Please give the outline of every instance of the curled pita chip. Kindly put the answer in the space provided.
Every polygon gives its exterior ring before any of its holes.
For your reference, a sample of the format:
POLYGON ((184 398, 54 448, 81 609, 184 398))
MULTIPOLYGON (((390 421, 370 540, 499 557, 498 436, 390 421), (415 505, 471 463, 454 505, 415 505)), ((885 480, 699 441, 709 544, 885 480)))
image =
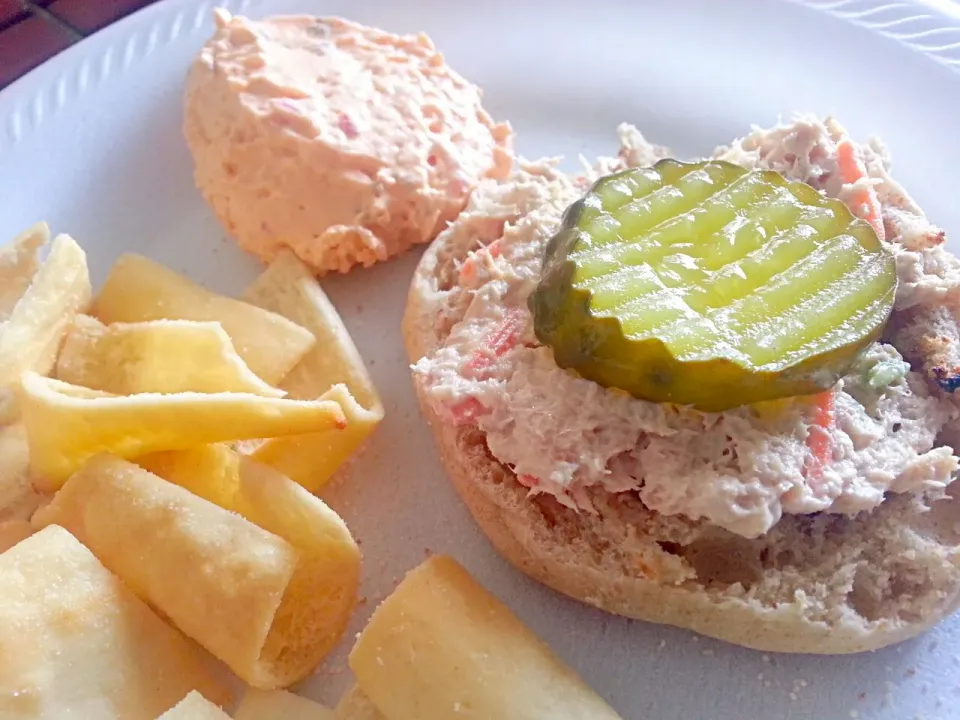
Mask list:
POLYGON ((234 720, 333 720, 334 716, 331 710, 307 698, 280 690, 266 691, 250 687, 234 714, 234 720))
POLYGON ((40 265, 38 250, 50 240, 50 232, 46 223, 39 223, 25 231, 8 243, 0 247, 0 324, 8 319, 15 306, 31 283, 40 265))
POLYGON ((248 454, 256 460, 272 467, 284 475, 293 479, 312 492, 316 492, 357 449, 366 439, 383 417, 382 411, 373 412, 359 405, 345 385, 336 385, 318 398, 320 402, 336 402, 343 410, 347 425, 342 432, 322 432, 271 438, 250 446, 248 454))
POLYGON ((114 324, 107 327, 91 316, 78 315, 66 335, 56 364, 56 378, 66 382, 116 394, 199 392, 204 393, 235 392, 280 398, 286 393, 267 384, 250 370, 236 351, 228 335, 219 323, 178 320, 166 320, 114 324))
POLYGON ((462 717, 521 720, 622 720, 618 715, 513 614, 451 557, 434 556, 409 572, 393 593, 380 604, 359 636, 348 660, 361 689, 390 720, 448 720, 452 708, 466 708, 462 717))
POLYGON ((230 701, 229 691, 210 673, 204 653, 156 615, 97 560, 91 552, 61 527, 49 527, 26 539, 0 555, 0 649, 0 718, 48 720, 79 718, 86 720, 153 720, 193 689, 222 704, 230 701))
POLYGON ((0 387, 0 426, 8 425, 17 422, 19 418, 19 405, 17 401, 17 394, 15 386, 13 387, 0 387))
POLYGON ((160 264, 138 255, 126 254, 116 262, 95 302, 94 315, 104 323, 135 322, 168 319, 219 322, 232 340, 237 351, 251 370, 265 382, 275 386, 303 357, 315 344, 315 339, 309 331, 277 314, 238 300, 215 294, 160 264))
POLYGON ((27 520, 44 499, 43 495, 34 489, 30 476, 30 458, 25 427, 20 424, 0 427, 0 521, 13 520, 27 520))
MULTIPOLYGON (((245 458, 239 458, 232 494, 226 482, 210 493, 211 497, 232 498, 227 509, 143 469, 113 456, 98 456, 73 475, 49 505, 35 514, 34 525, 58 524, 70 530, 139 596, 226 664, 249 685, 267 690, 285 687, 307 675, 332 648, 343 633, 355 603, 359 581, 360 553, 344 523, 332 510, 295 483, 245 458), (247 518, 233 509, 246 510, 247 518)), ((187 483, 201 489, 207 486, 202 478, 187 483)))
POLYGON ((16 303, 7 319, 0 327, 0 387, 16 383, 22 372, 30 370, 43 374, 48 373, 53 367, 62 336, 75 315, 86 307, 90 298, 90 284, 85 255, 73 239, 62 234, 55 239, 50 254, 41 266, 30 285, 16 303))
MULTIPOLYGON (((185 698, 172 708, 161 715, 155 720, 230 720, 230 716, 225 713, 216 705, 205 698, 199 693, 192 690, 185 698)), ((276 720, 280 720, 279 715, 276 720)))
POLYGON ((354 685, 343 694, 334 711, 334 720, 387 720, 385 716, 380 712, 369 698, 357 685, 354 685))
POLYGON ((85 254, 72 238, 63 234, 54 240, 50 253, 10 312, 9 316, 0 324, 0 425, 16 420, 18 409, 12 393, 23 372, 33 371, 45 376, 52 370, 63 335, 76 314, 83 311, 89 303, 91 290, 85 254))
POLYGON ((279 386, 292 398, 311 399, 322 397, 339 402, 348 418, 348 427, 343 433, 317 433, 310 436, 269 439, 252 450, 253 457, 276 468, 311 491, 317 491, 335 472, 370 436, 384 416, 383 404, 361 357, 338 313, 309 269, 291 251, 283 251, 244 293, 244 300, 281 315, 310 331, 318 343, 283 380, 279 386))
POLYGON ((29 445, 34 481, 41 490, 54 491, 89 458, 101 453, 111 453, 128 458, 155 451, 186 448, 207 443, 294 434, 344 427, 346 421, 339 404, 328 401, 299 401, 264 397, 241 393, 190 393, 162 394, 148 393, 125 396, 115 396, 40 376, 34 373, 25 373, 22 379, 21 410, 29 445))
MULTIPOLYGON (((274 634, 265 641, 263 658, 283 658, 288 668, 271 670, 268 664, 252 668, 248 674, 234 670, 252 685, 262 688, 269 673, 300 677, 318 664, 334 646, 345 630, 356 603, 360 569, 360 552, 347 527, 340 517, 322 501, 291 480, 271 468, 238 453, 225 445, 210 445, 188 450, 157 453, 139 458, 136 462, 158 476, 189 490, 193 494, 241 516, 265 530, 285 539, 301 552, 301 563, 278 613, 278 618, 296 615, 300 626, 287 631, 299 633, 300 651, 287 650, 292 641, 283 634, 274 634), (305 597, 310 597, 310 609, 303 608, 305 597), (249 679, 254 672, 261 682, 249 679)), ((267 682, 268 688, 287 686, 289 682, 267 682)), ((287 626, 278 619, 275 624, 287 626)))

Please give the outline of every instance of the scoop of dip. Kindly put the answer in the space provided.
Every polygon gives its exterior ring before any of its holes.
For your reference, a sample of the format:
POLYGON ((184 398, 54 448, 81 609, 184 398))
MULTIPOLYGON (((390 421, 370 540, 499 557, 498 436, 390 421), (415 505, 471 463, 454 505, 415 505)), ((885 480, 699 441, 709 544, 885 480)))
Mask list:
POLYGON ((217 31, 195 59, 187 80, 184 131, 194 159, 196 184, 228 232, 246 250, 268 262, 287 246, 320 274, 385 260, 416 244, 430 241, 463 209, 475 184, 483 177, 505 178, 512 169, 512 132, 508 124, 495 124, 481 105, 481 91, 450 68, 425 35, 399 36, 339 19, 292 15, 255 21, 216 10, 217 31))

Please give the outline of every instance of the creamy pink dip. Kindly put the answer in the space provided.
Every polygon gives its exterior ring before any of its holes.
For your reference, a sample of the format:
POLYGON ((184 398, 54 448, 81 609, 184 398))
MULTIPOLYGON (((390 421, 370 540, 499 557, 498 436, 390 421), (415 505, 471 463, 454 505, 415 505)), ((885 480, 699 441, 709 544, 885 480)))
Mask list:
POLYGON ((432 240, 463 208, 473 187, 483 177, 507 177, 512 167, 512 133, 508 124, 495 124, 481 106, 481 91, 451 69, 426 35, 400 36, 340 19, 291 16, 255 21, 216 11, 217 31, 196 58, 187 80, 184 131, 194 159, 196 184, 225 227, 243 248, 268 262, 285 246, 321 273, 382 261, 415 244, 432 240))

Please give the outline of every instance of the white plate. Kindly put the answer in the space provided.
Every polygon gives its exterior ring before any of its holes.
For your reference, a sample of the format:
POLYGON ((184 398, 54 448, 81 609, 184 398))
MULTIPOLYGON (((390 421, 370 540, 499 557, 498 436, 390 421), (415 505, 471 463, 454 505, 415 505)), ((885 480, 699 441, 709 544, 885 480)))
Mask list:
MULTIPOLYGON (((253 16, 292 11, 339 14, 396 31, 428 31, 458 69, 485 88, 493 116, 512 120, 524 155, 566 154, 572 168, 578 153, 612 152, 617 122, 633 121, 653 139, 684 153, 704 152, 748 130, 799 110, 837 114, 855 135, 882 134, 894 153, 896 174, 940 225, 960 230, 955 188, 960 149, 956 134, 960 105, 960 12, 949 2, 879 4, 871 1, 797 3, 767 0, 652 2, 621 0, 461 0, 279 0, 225 3, 253 16)), ((435 456, 432 440, 415 406, 398 331, 406 288, 418 254, 324 282, 369 363, 384 398, 388 415, 375 440, 328 495, 361 541, 366 558, 363 603, 352 627, 357 631, 375 605, 428 550, 452 553, 542 636, 627 718, 946 718, 960 715, 960 620, 955 619, 919 639, 874 654, 833 658, 760 655, 677 630, 617 619, 555 595, 515 572, 497 557, 454 495, 435 456)), ((180 128, 181 84, 191 58, 211 31, 210 2, 165 0, 78 44, 0 93, 0 239, 45 217, 56 231, 71 232, 88 250, 97 282, 122 250, 143 252, 221 291, 236 292, 255 275, 257 264, 235 249, 195 191, 180 128)), ((352 632, 338 653, 301 690, 331 703, 349 680, 343 660, 352 632)))

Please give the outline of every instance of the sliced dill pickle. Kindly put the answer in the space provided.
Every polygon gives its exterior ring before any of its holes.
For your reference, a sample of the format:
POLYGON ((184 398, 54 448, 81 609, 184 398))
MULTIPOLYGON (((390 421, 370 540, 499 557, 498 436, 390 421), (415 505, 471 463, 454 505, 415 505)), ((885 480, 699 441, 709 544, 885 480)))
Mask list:
POLYGON ((745 404, 819 392, 833 386, 869 344, 878 338, 892 310, 897 283, 894 259, 868 223, 856 218, 841 201, 826 198, 805 183, 790 182, 774 171, 752 171, 724 161, 689 163, 665 159, 653 167, 628 170, 599 179, 587 194, 566 211, 560 229, 547 245, 540 283, 529 299, 538 339, 553 348, 557 364, 608 387, 617 387, 645 400, 689 405, 705 411, 718 411, 745 404))

